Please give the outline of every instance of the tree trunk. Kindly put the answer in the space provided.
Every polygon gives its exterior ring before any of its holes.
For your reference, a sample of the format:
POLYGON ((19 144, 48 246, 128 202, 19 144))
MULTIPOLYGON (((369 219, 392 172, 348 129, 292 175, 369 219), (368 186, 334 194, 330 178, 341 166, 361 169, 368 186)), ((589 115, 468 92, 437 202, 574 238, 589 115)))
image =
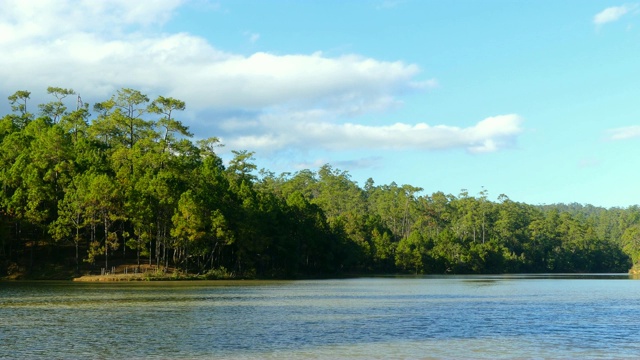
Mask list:
POLYGON ((108 229, 108 222, 107 217, 105 214, 104 220, 105 244, 105 271, 108 271, 108 252, 109 248, 108 229))

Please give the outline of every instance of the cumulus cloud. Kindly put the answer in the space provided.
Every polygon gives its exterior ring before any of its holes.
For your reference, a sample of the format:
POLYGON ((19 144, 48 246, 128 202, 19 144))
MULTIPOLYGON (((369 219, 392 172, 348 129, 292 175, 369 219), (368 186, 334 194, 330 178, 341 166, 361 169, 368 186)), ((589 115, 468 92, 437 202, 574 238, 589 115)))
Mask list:
POLYGON ((341 107, 346 111, 356 104, 367 108, 386 107, 395 94, 413 88, 411 81, 419 72, 417 65, 408 65, 401 62, 385 62, 353 55, 349 55, 336 58, 328 58, 319 53, 307 55, 277 55, 261 52, 247 57, 236 56, 208 64, 199 64, 182 75, 177 81, 185 85, 179 87, 184 97, 199 104, 221 107, 255 109, 276 106, 288 106, 306 108, 322 105, 329 107, 341 107))
POLYGON ((606 138, 613 141, 630 139, 640 137, 640 126, 636 125, 634 126, 622 127, 610 129, 606 131, 606 138))
POLYGON ((333 122, 314 120, 319 114, 306 114, 307 121, 297 121, 303 114, 298 114, 287 121, 273 122, 268 116, 262 117, 260 125, 256 127, 256 133, 235 138, 230 141, 231 147, 258 149, 265 151, 294 147, 304 149, 311 147, 337 151, 346 150, 373 149, 406 150, 430 150, 463 149, 471 153, 481 153, 494 152, 514 145, 518 135, 522 132, 522 118, 515 114, 504 115, 487 118, 470 127, 460 127, 440 125, 432 126, 425 123, 412 124, 398 123, 391 125, 375 126, 351 123, 337 124, 333 122))
POLYGON ((603 10, 594 16, 593 21, 595 25, 603 25, 607 23, 614 22, 618 20, 623 16, 628 13, 636 7, 636 5, 623 5, 621 6, 616 6, 607 8, 603 10))
MULTIPOLYGON (((320 52, 309 54, 277 54, 260 52, 245 56, 220 50, 203 38, 189 33, 163 33, 161 27, 183 3, 179 0, 143 2, 123 0, 109 1, 40 1, 28 2, 9 0, 0 15, 0 50, 5 56, 0 57, 0 88, 10 92, 20 89, 44 89, 48 86, 71 87, 85 95, 93 96, 101 100, 123 86, 185 100, 191 109, 217 108, 254 110, 275 107, 306 108, 322 106, 342 109, 346 113, 355 114, 382 109, 398 104, 397 95, 405 91, 415 90, 435 84, 435 80, 420 81, 416 77, 421 73, 418 66, 397 61, 383 61, 355 55, 329 57, 320 52)), ((246 33, 250 41, 257 41, 260 35, 256 33, 246 33)))
POLYGON ((87 0, 65 0, 55 1, 39 0, 26 2, 18 0, 4 0, 2 12, 0 14, 0 25, 4 31, 0 32, 0 44, 24 45, 24 41, 31 42, 38 40, 50 40, 62 36, 82 32, 100 33, 104 36, 118 36, 128 31, 130 26, 141 26, 146 27, 164 24, 173 16, 173 12, 185 2, 184 0, 154 0, 142 2, 125 0, 97 1, 87 0))
MULTIPOLYGON (((266 151, 319 148, 331 151, 368 149, 416 150, 463 149, 472 153, 493 152, 512 146, 521 132, 521 117, 513 114, 490 117, 468 127, 399 122, 394 124, 377 126, 357 123, 354 118, 360 115, 381 112, 402 105, 401 95, 407 92, 438 88, 437 79, 422 80, 419 66, 401 61, 384 61, 353 54, 330 57, 321 52, 306 54, 281 54, 262 52, 244 55, 218 49, 206 39, 190 33, 165 33, 162 28, 185 3, 181 0, 132 1, 126 0, 99 1, 87 0, 30 1, 6 0, 0 15, 0 74, 0 90, 7 96, 17 90, 44 91, 48 85, 74 88, 88 102, 102 101, 122 87, 136 88, 152 97, 157 95, 172 96, 186 101, 188 108, 200 115, 215 113, 214 117, 201 116, 195 124, 221 137, 228 147, 266 151)), ((249 41, 257 41, 260 34, 246 32, 249 41)))

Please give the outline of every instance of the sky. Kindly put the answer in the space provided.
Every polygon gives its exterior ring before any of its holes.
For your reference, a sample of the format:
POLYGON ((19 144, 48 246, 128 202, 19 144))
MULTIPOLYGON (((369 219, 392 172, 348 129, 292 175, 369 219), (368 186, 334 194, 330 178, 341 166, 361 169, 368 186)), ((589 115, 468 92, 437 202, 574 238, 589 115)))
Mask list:
MULTIPOLYGON (((106 100, 122 87, 140 90, 152 99, 160 95, 185 100, 187 109, 177 117, 194 132, 194 139, 218 136, 225 146, 219 150, 222 157, 229 160, 232 149, 253 151, 256 165, 278 174, 306 169, 316 170, 325 164, 347 172, 361 187, 371 176, 377 185, 396 183, 421 187, 425 195, 438 191, 458 196, 464 188, 474 197, 485 188, 493 200, 503 193, 513 200, 530 204, 577 203, 608 207, 626 207, 640 203, 640 2, 573 0, 454 0, 448 1, 414 0, 300 0, 256 1, 159 0, 137 1, 123 0, 0 0, 0 98, 6 98, 18 90, 30 90, 32 106, 54 100, 45 92, 48 86, 74 89, 89 104, 106 100)), ((0 113, 10 113, 9 103, 0 101, 0 113)), ((76 99, 69 99, 69 107, 75 106, 76 99)))

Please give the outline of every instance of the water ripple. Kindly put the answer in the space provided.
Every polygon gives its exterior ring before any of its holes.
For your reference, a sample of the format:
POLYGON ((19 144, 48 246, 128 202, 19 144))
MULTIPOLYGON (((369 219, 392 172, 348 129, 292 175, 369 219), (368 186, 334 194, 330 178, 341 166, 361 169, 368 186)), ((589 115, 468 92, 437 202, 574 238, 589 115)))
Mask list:
POLYGON ((640 331, 636 317, 640 309, 640 282, 609 279, 494 277, 488 280, 475 277, 452 277, 448 278, 390 278, 287 282, 123 284, 27 283, 0 283, 0 358, 182 359, 303 358, 325 359, 342 358, 368 359, 404 358, 409 359, 464 358, 484 359, 505 358, 587 358, 591 359, 636 358, 640 347, 635 341, 640 331))

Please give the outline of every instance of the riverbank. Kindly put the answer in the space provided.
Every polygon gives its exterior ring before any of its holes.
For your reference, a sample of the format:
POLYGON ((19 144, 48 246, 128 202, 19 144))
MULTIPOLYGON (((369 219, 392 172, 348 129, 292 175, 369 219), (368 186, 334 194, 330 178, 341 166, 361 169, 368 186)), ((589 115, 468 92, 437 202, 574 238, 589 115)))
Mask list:
MULTIPOLYGON (((84 268, 79 272, 74 269, 59 264, 36 268, 31 271, 27 271, 24 266, 10 266, 10 273, 4 276, 0 276, 0 281, 43 280, 64 280, 78 282, 121 282, 144 281, 173 281, 196 280, 228 280, 251 279, 246 277, 240 278, 224 268, 213 269, 203 274, 187 273, 174 267, 167 267, 145 264, 138 265, 130 262, 116 262, 108 271, 103 268, 84 268)), ((351 274, 346 275, 322 277, 310 277, 304 279, 339 278, 349 278, 367 276, 382 276, 394 274, 351 274)), ((629 277, 640 279, 640 265, 637 265, 628 270, 629 277)))
POLYGON ((32 275, 19 273, 13 274, 9 276, 0 277, 0 281, 47 280, 60 280, 78 282, 121 282, 144 281, 171 281, 194 280, 207 280, 232 279, 232 277, 218 277, 207 274, 188 274, 180 272, 163 273, 149 272, 144 273, 112 274, 87 274, 78 276, 62 275, 61 274, 45 276, 32 275))
POLYGON ((164 281, 187 280, 204 280, 231 279, 235 277, 224 268, 215 269, 203 274, 194 274, 184 272, 174 267, 167 267, 144 264, 139 265, 126 262, 128 263, 116 263, 107 270, 103 268, 91 269, 82 269, 79 272, 66 266, 59 265, 55 265, 37 268, 30 271, 23 266, 13 266, 7 275, 0 277, 0 280, 18 281, 23 280, 68 280, 78 282, 117 282, 140 281, 164 281))
POLYGON ((77 282, 119 282, 142 281, 165 281, 188 280, 211 280, 216 278, 198 274, 189 274, 177 271, 165 272, 162 270, 157 271, 150 271, 138 273, 121 273, 109 274, 111 273, 96 275, 88 274, 72 278, 72 281, 77 282))
POLYGON ((164 281, 187 280, 212 280, 235 279, 234 274, 229 272, 223 267, 217 269, 213 269, 203 274, 194 274, 185 272, 173 267, 167 267, 151 265, 142 265, 123 264, 115 266, 109 271, 102 270, 100 274, 86 274, 72 279, 73 281, 84 282, 108 282, 131 281, 164 281))

